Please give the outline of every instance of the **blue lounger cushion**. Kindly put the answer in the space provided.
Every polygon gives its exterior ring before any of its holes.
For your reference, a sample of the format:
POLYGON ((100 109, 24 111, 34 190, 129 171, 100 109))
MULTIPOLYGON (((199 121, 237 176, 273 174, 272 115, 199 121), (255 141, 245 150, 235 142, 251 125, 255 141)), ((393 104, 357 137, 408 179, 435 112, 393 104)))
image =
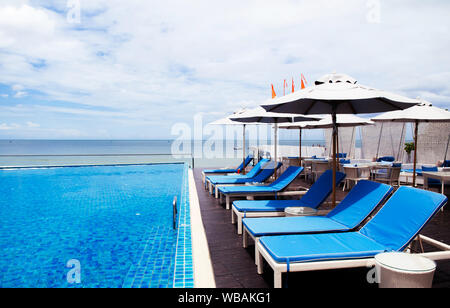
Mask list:
POLYGON ((386 156, 384 157, 378 158, 377 162, 393 162, 395 161, 395 157, 390 156, 386 156))
POLYGON ((423 228, 447 202, 447 197, 443 195, 429 191, 403 186, 398 189, 378 213, 360 231, 361 234, 373 239, 395 251, 403 251, 409 244, 420 232, 423 228))
POLYGON ((366 258, 373 257, 378 254, 387 251, 386 247, 358 233, 350 233, 313 234, 290 235, 271 237, 263 237, 259 241, 277 263, 286 263, 320 261, 359 258, 366 258))
POLYGON ((302 234, 325 233, 340 232, 349 231, 348 227, 325 216, 312 216, 310 217, 293 217, 263 218, 245 218, 243 221, 244 226, 251 235, 256 238, 267 236, 287 235, 294 234, 302 234))
POLYGON ((253 155, 249 155, 245 160, 245 167, 243 163, 241 163, 239 167, 235 169, 220 169, 204 170, 202 171, 206 174, 207 173, 236 173, 239 171, 237 170, 242 170, 243 168, 248 166, 253 160, 253 155))
POLYGON ((244 219, 243 223, 249 233, 256 237, 293 234, 310 233, 340 232, 353 230, 361 224, 377 207, 383 203, 393 190, 391 186, 384 184, 368 181, 360 181, 348 194, 344 200, 333 210, 325 217, 318 216, 308 217, 292 217, 270 218, 258 218, 244 219))
POLYGON ((204 170, 203 172, 206 173, 237 173, 237 169, 212 169, 208 170, 204 170))
POLYGON ((358 232, 305 235, 289 235, 269 237, 262 237, 259 242, 278 263, 307 262, 331 260, 344 260, 356 258, 370 258, 381 252, 392 251, 402 251, 414 240, 424 227, 447 202, 447 197, 436 193, 408 187, 400 187, 377 214, 358 232))
POLYGON ((275 181, 269 185, 265 186, 252 186, 230 187, 220 187, 219 191, 224 194, 243 194, 250 193, 248 194, 259 193, 276 193, 281 191, 291 184, 295 179, 304 169, 303 167, 299 167, 291 166, 275 181))
POLYGON ((269 161, 268 159, 263 159, 249 172, 245 175, 240 174, 238 175, 218 176, 213 176, 211 175, 206 177, 207 180, 214 184, 218 183, 222 183, 222 181, 229 181, 233 179, 251 179, 256 176, 269 161))
MULTIPOLYGON (((332 170, 327 170, 311 187, 305 195, 299 200, 282 200, 260 201, 235 201, 233 204, 236 209, 241 212, 271 212, 276 211, 283 212, 288 207, 305 207, 318 208, 329 197, 332 192, 332 181, 333 179, 332 170)), ((336 175, 336 182, 338 186, 345 177, 345 173, 337 172, 336 175)))

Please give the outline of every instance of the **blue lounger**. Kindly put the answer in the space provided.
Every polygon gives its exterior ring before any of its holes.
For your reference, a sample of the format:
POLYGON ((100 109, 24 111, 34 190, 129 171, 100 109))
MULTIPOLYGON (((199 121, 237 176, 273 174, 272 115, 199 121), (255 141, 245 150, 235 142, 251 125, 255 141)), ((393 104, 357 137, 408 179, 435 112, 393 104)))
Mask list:
POLYGON ((210 175, 206 176, 206 180, 211 182, 214 183, 219 183, 223 180, 226 181, 232 179, 248 179, 252 178, 257 175, 270 160, 268 159, 263 159, 259 161, 257 165, 253 167, 251 171, 250 171, 245 175, 241 174, 225 175, 220 176, 218 175, 210 175))
MULTIPOLYGON (((240 200, 233 202, 232 223, 235 223, 235 216, 237 217, 238 229, 238 234, 242 234, 242 219, 245 217, 269 217, 284 216, 285 209, 289 207, 308 207, 316 209, 320 207, 332 193, 332 181, 333 179, 332 170, 327 170, 311 187, 300 200, 277 200, 255 201, 240 200)), ((340 184, 345 178, 345 174, 337 171, 336 176, 336 186, 340 184)))
POLYGON ((270 160, 266 159, 263 159, 259 161, 259 163, 255 166, 254 166, 252 170, 245 175, 241 174, 225 175, 206 175, 205 182, 205 188, 206 190, 208 184, 209 186, 210 192, 212 192, 212 186, 215 186, 213 185, 222 182, 220 181, 225 181, 225 182, 236 179, 250 179, 256 176, 262 169, 262 167, 266 165, 270 160))
POLYGON ((226 200, 226 207, 229 211, 231 205, 230 200, 231 197, 242 197, 265 196, 274 196, 275 198, 287 188, 297 177, 305 168, 301 167, 289 166, 285 171, 277 180, 270 184, 266 186, 231 186, 219 187, 218 191, 220 197, 225 194, 226 200))
POLYGON ((269 162, 263 167, 262 171, 252 178, 247 178, 249 179, 244 178, 240 179, 241 178, 231 178, 226 181, 224 179, 220 181, 216 181, 215 183, 209 182, 211 194, 214 186, 215 190, 215 197, 218 198, 219 196, 219 187, 230 186, 243 185, 249 183, 258 183, 260 184, 265 182, 275 173, 277 169, 281 168, 282 163, 269 162))
POLYGON ((205 182, 206 176, 206 175, 217 174, 224 174, 237 173, 245 168, 252 162, 254 158, 253 155, 248 155, 246 159, 245 160, 245 164, 243 163, 240 164, 238 168, 234 169, 217 169, 203 170, 203 182, 205 182))
MULTIPOLYGON (((283 272, 305 271, 369 266, 374 264, 373 257, 379 253, 388 252, 402 252, 417 238, 424 227, 447 202, 447 197, 436 193, 408 187, 400 187, 373 218, 360 230, 356 232, 320 234, 305 234, 262 237, 257 244, 258 258, 256 262, 258 266, 258 273, 262 274, 264 258, 274 270, 275 282, 275 287, 281 287, 281 276, 283 272)), ((421 254, 436 259, 450 258, 450 246, 435 244, 435 246, 441 248, 445 246, 445 255, 427 254, 421 254)))
MULTIPOLYGON (((382 204, 393 191, 393 187, 385 184, 363 180, 358 183, 347 195, 341 203, 326 216, 298 217, 266 218, 256 218, 244 219, 243 223, 245 228, 244 239, 247 233, 257 241, 258 238, 265 236, 270 236, 294 234, 322 233, 343 232, 347 232, 353 230, 359 226, 378 206, 382 204)), ((246 240, 244 244, 246 247, 246 240)))

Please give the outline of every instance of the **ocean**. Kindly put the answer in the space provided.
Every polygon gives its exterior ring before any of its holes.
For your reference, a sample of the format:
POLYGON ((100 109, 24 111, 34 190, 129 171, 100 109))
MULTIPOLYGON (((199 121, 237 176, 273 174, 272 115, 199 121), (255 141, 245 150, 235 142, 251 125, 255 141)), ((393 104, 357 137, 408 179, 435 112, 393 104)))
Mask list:
MULTIPOLYGON (((184 161, 196 167, 216 167, 237 165, 242 159, 242 141, 218 141, 211 148, 211 141, 192 141, 182 142, 185 146, 180 146, 173 150, 175 140, 0 140, 0 166, 56 166, 81 165, 128 164, 177 162, 184 161), (214 151, 213 155, 207 153, 210 148, 214 151)), ((324 145, 324 141, 318 140, 303 140, 303 146, 324 145)), ((279 145, 284 146, 298 146, 298 141, 292 140, 280 140, 279 145)), ((247 154, 249 145, 263 145, 251 140, 247 145, 247 154)))

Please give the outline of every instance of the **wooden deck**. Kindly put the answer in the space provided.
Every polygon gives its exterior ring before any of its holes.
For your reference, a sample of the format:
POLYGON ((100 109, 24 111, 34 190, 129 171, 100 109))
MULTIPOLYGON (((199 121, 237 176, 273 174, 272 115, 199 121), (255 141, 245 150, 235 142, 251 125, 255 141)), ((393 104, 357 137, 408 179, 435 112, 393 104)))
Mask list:
MULTIPOLYGON (((269 266, 265 268, 265 274, 261 276, 257 274, 254 262, 254 247, 251 243, 248 249, 242 249, 242 236, 237 236, 236 227, 231 224, 231 213, 218 203, 203 187, 201 177, 201 169, 195 169, 194 173, 200 204, 201 212, 211 256, 217 288, 271 288, 273 284, 273 273, 269 266)), ((350 286, 361 288, 374 288, 378 286, 367 283, 366 276, 370 269, 357 269, 298 273, 291 273, 284 276, 284 286, 291 288, 305 287, 350 286)), ((425 229, 423 234, 450 245, 450 209, 438 214, 425 229)), ((434 281, 434 288, 450 288, 450 261, 439 261, 434 281)), ((346 195, 338 189, 338 201, 346 195)), ((300 179, 298 185, 306 185, 300 179)))

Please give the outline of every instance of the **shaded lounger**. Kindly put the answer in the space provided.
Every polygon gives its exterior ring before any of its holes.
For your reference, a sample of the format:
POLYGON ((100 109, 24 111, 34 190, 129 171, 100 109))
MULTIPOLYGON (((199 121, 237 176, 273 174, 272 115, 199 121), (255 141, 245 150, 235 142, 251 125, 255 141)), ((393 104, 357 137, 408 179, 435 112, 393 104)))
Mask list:
MULTIPOLYGON (((232 213, 232 223, 235 224, 235 217, 237 217, 238 234, 242 234, 242 219, 246 217, 272 217, 285 216, 284 212, 287 207, 309 207, 315 209, 320 207, 332 193, 332 183, 333 179, 332 170, 327 170, 311 187, 300 200, 271 200, 253 201, 241 200, 233 202, 232 213)), ((336 187, 345 179, 345 174, 337 171, 336 176, 336 187)))
POLYGON ((215 174, 217 175, 221 175, 233 173, 237 173, 247 167, 253 160, 253 155, 248 155, 246 159, 245 160, 245 165, 244 162, 240 164, 238 168, 234 169, 217 169, 203 170, 202 173, 202 178, 204 184, 205 182, 206 176, 209 175, 215 174))
POLYGON ((284 191, 297 177, 305 168, 301 167, 289 166, 285 171, 277 180, 270 184, 266 186, 242 186, 220 187, 218 188, 220 200, 224 194, 226 198, 226 209, 229 210, 231 203, 231 197, 243 197, 252 198, 256 196, 275 197, 286 195, 304 195, 306 191, 284 193, 284 191))
MULTIPOLYGON (((244 226, 243 247, 247 248, 247 235, 251 235, 256 244, 262 236, 271 236, 295 234, 310 234, 323 233, 346 232, 354 230, 363 223, 376 208, 381 205, 392 192, 394 187, 385 184, 363 180, 359 182, 347 195, 339 205, 326 216, 296 217, 270 218, 258 218, 244 219, 244 226)), ((256 260, 258 260, 257 250, 255 250, 256 260)))
POLYGON ((447 202, 447 198, 440 194, 408 187, 400 187, 373 218, 358 232, 272 236, 261 237, 256 247, 258 251, 258 273, 263 274, 263 260, 267 261, 274 271, 274 281, 275 287, 281 287, 282 273, 293 272, 362 267, 369 267, 374 265, 374 258, 377 254, 385 252, 404 252, 414 240, 418 239, 443 251, 419 254, 434 260, 450 259, 450 246, 423 236, 418 236, 424 227, 447 202))
POLYGON ((218 184, 245 184, 247 180, 251 180, 260 173, 263 168, 271 166, 267 164, 271 161, 267 159, 261 159, 258 163, 252 170, 245 175, 240 174, 238 175, 224 175, 220 176, 216 175, 210 175, 206 176, 205 182, 205 186, 209 186, 210 193, 212 193, 214 187, 218 184), (241 182, 243 183, 238 183, 241 182))

